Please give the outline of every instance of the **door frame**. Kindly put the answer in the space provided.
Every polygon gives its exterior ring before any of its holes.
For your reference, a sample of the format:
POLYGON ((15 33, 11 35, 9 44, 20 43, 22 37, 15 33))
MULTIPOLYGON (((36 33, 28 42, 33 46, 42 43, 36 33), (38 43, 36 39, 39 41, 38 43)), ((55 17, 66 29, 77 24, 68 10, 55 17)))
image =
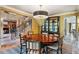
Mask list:
MULTIPOLYGON (((65 19, 65 15, 64 17, 64 35, 68 34, 67 33, 66 30, 66 26, 68 25, 66 25, 65 24, 67 24, 67 21, 66 20, 68 19, 65 19)), ((76 23, 75 27, 77 32, 77 16, 75 16, 76 18, 76 22, 74 23, 76 23)), ((71 17, 71 16, 70 15, 70 17, 71 17)))

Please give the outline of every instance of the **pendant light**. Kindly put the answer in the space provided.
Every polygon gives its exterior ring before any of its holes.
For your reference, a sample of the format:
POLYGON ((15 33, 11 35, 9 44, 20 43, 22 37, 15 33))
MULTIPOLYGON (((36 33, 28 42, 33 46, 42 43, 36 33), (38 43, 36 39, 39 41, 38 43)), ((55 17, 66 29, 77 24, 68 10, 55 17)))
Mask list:
POLYGON ((41 4, 40 6, 40 10, 36 11, 33 13, 33 17, 34 17, 39 25, 42 25, 44 22, 47 17, 48 19, 48 12, 43 10, 41 10, 42 6, 41 4))

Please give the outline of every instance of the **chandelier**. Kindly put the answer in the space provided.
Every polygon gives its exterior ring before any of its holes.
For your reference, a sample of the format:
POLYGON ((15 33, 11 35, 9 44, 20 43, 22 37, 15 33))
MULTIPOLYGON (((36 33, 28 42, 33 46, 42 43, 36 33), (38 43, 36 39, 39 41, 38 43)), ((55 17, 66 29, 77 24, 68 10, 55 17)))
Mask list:
POLYGON ((48 12, 46 11, 41 10, 42 5, 40 5, 40 10, 34 12, 33 15, 33 16, 36 20, 39 25, 42 25, 44 22, 47 17, 48 19, 48 12))

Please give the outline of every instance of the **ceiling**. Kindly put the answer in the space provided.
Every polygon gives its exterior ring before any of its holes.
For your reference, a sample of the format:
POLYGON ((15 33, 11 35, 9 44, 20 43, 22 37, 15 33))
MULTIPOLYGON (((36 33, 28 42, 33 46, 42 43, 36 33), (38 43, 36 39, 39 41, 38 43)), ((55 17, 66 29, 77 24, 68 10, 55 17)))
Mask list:
POLYGON ((42 5, 42 7, 40 9, 40 5, 6 5, 8 6, 22 11, 27 12, 32 14, 34 11, 41 10, 39 9, 46 11, 48 11, 48 14, 51 15, 62 13, 66 12, 79 11, 79 5, 42 5))

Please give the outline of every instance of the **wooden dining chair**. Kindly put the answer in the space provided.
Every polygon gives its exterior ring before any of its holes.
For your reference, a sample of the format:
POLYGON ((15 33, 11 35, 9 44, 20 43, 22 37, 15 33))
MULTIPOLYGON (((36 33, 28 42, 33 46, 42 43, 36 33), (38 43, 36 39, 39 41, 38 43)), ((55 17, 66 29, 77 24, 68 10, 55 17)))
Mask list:
POLYGON ((26 52, 27 54, 27 49, 26 46, 27 48, 27 43, 26 38, 23 37, 21 33, 19 36, 20 36, 20 54, 22 54, 26 52), (25 48, 25 49, 24 50, 24 48, 25 48))
MULTIPOLYGON (((50 45, 46 46, 47 50, 46 49, 47 53, 56 52, 57 54, 61 53, 62 55, 62 50, 63 42, 63 38, 64 36, 60 37, 61 38, 57 37, 57 41, 53 42, 52 45, 50 45)), ((55 38, 56 38, 56 37, 55 36, 55 38)))
POLYGON ((40 42, 38 41, 30 40, 28 41, 27 42, 27 51, 28 49, 27 53, 30 54, 40 54, 40 42))

